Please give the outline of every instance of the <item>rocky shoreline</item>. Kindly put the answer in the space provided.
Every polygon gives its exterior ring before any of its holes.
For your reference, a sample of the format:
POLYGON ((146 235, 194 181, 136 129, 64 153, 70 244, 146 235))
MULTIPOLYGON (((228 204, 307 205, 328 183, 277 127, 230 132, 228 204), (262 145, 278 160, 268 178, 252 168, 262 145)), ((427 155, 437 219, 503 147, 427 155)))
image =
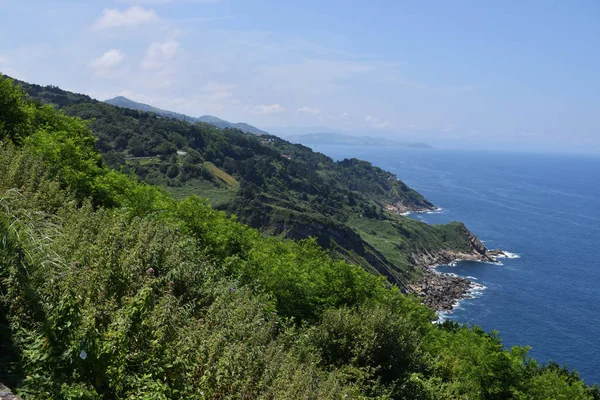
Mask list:
MULTIPOLYGON (((453 274, 441 273, 434 268, 439 265, 446 265, 461 261, 469 261, 499 263, 497 258, 508 256, 500 249, 488 250, 484 244, 462 223, 463 233, 469 242, 470 252, 460 252, 448 250, 442 250, 434 252, 416 252, 411 255, 412 264, 422 271, 421 277, 414 283, 407 286, 407 292, 412 293, 422 298, 423 303, 438 312, 452 310, 459 300, 471 297, 472 290, 480 289, 482 286, 470 280, 453 274)), ((424 213, 442 210, 432 204, 411 206, 407 206, 401 203, 395 203, 384 206, 386 210, 395 214, 406 215, 410 213, 424 213)))
POLYGON ((418 267, 422 269, 422 277, 416 282, 408 286, 408 292, 413 293, 422 298, 424 304, 436 311, 451 311, 458 301, 467 298, 472 298, 471 294, 473 290, 482 288, 480 285, 468 279, 451 274, 438 272, 435 267, 439 265, 445 265, 467 260, 481 262, 499 263, 496 257, 500 257, 505 256, 505 253, 498 249, 492 250, 487 250, 484 246, 485 251, 481 253, 477 252, 471 253, 460 253, 448 251, 442 251, 434 256, 424 258, 432 261, 426 264, 420 263, 418 267))
POLYGON ((465 260, 470 261, 498 263, 497 257, 507 256, 504 252, 498 249, 488 250, 478 238, 463 225, 462 229, 469 242, 470 252, 460 252, 444 250, 433 253, 417 253, 412 255, 413 262, 422 272, 421 278, 415 283, 408 287, 409 292, 423 298, 423 303, 436 311, 448 311, 452 310, 457 301, 466 298, 470 298, 473 290, 482 287, 476 283, 467 279, 451 274, 440 273, 434 268, 439 265, 446 265, 465 260))
POLYGON ((401 202, 397 202, 392 204, 385 204, 383 208, 387 211, 391 213, 405 216, 406 215, 412 213, 422 213, 442 210, 432 204, 413 205, 413 204, 406 205, 401 202))

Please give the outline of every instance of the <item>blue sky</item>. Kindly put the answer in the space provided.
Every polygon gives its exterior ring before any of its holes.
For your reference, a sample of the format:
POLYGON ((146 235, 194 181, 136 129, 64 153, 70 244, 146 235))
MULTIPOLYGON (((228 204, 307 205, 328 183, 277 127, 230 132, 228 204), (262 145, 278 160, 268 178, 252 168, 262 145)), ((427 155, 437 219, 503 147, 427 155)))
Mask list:
POLYGON ((233 121, 244 121, 279 134, 327 130, 426 142, 443 147, 493 148, 550 151, 600 151, 600 1, 366 1, 118 0, 96 1, 34 1, 0 0, 0 72, 35 83, 50 84, 105 99, 118 95, 195 116, 209 114, 233 121))

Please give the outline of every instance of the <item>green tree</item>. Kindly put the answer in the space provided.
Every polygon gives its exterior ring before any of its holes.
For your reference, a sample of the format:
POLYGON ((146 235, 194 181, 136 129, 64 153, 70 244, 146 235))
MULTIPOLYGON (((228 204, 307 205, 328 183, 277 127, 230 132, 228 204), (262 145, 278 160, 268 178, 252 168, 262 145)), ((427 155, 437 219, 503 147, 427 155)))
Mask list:
POLYGON ((29 104, 21 90, 17 88, 12 80, 5 78, 0 73, 0 141, 10 140, 16 143, 21 143, 24 138, 31 132, 31 120, 34 108, 33 106, 29 104))

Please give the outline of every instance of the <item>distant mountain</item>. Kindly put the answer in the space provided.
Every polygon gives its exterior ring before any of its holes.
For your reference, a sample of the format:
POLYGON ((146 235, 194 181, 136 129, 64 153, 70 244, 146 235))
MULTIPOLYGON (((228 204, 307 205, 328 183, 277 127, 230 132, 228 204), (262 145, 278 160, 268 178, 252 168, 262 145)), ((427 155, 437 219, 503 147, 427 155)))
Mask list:
POLYGON ((138 110, 141 111, 154 113, 162 116, 190 122, 203 122, 222 128, 235 128, 247 133, 250 133, 259 135, 268 134, 268 133, 246 123, 234 123, 209 115, 205 115, 198 118, 170 111, 160 109, 147 104, 136 102, 127 98, 122 96, 119 96, 105 101, 105 103, 120 107, 138 110))
POLYGON ((199 119, 174 112, 169 111, 160 109, 147 104, 136 102, 127 98, 122 96, 119 96, 105 101, 105 103, 120 107, 138 110, 139 111, 149 112, 157 114, 163 116, 180 120, 194 122, 199 119))
POLYGON ((223 129, 226 128, 235 128, 247 133, 250 133, 258 135, 269 134, 268 132, 259 129, 253 126, 243 122, 237 123, 232 123, 214 116, 205 115, 195 119, 198 121, 208 123, 223 129))
POLYGON ((379 137, 361 136, 355 136, 346 134, 332 133, 311 133, 313 134, 292 135, 285 138, 291 142, 303 144, 308 146, 313 145, 337 145, 360 146, 387 147, 423 148, 432 148, 433 147, 425 143, 405 142, 396 141, 379 137))
POLYGON ((324 126, 320 126, 314 125, 316 126, 269 126, 265 128, 268 132, 279 137, 283 138, 287 138, 293 136, 312 134, 316 132, 323 133, 337 133, 342 134, 343 132, 324 126))

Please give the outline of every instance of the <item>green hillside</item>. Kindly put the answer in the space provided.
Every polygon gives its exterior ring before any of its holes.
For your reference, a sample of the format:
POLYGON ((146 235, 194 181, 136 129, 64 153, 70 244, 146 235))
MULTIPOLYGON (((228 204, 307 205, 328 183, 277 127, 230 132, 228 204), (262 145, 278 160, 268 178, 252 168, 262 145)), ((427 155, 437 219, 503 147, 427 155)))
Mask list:
POLYGON ((389 209, 398 212, 433 209, 433 205, 390 173, 354 158, 337 162, 304 146, 294 144, 270 135, 255 136, 233 129, 220 130, 208 124, 186 122, 129 109, 116 107, 54 87, 46 87, 20 82, 22 86, 32 98, 44 104, 51 104, 70 115, 91 121, 90 127, 97 139, 96 147, 102 152, 104 161, 112 168, 133 174, 149 183, 161 186, 178 198, 193 194, 208 198, 212 205, 269 234, 296 239, 316 237, 318 243, 336 257, 357 264, 387 277, 390 282, 404 287, 424 273, 418 266, 428 263, 420 256, 427 253, 429 263, 444 251, 477 253, 466 236, 462 225, 431 226, 385 211, 389 209), (381 237, 380 232, 389 232, 391 228, 394 232, 381 237))
POLYGON ((108 168, 95 148, 97 140, 83 121, 28 101, 11 81, 0 77, 0 324, 0 379, 26 399, 338 399, 342 398, 417 399, 599 399, 598 387, 588 387, 572 372, 555 364, 541 365, 527 357, 527 348, 504 349, 497 335, 451 323, 431 324, 432 311, 358 266, 330 259, 312 240, 296 241, 267 237, 214 209, 197 196, 176 200, 160 189, 108 168))

